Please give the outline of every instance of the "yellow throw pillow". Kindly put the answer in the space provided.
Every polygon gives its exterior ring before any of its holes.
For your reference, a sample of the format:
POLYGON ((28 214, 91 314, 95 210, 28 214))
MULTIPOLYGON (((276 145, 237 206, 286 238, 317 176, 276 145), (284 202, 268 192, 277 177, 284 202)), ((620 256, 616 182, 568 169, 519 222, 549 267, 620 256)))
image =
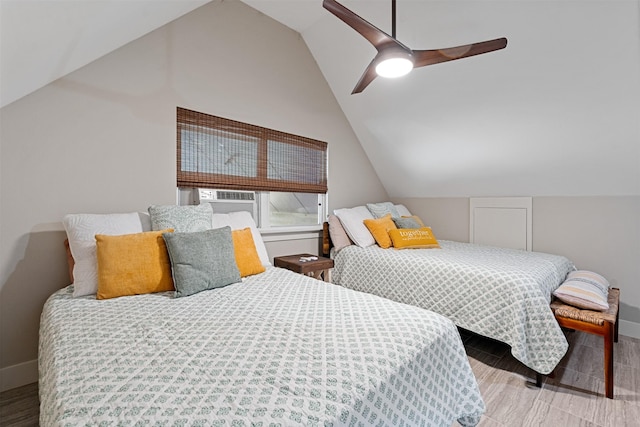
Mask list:
POLYGON ((421 248, 440 248, 438 242, 432 232, 430 226, 417 229, 398 229, 389 231, 389 235, 394 247, 399 249, 408 248, 414 249, 421 248))
POLYGON ((265 268, 262 263, 258 254, 252 234, 251 229, 249 227, 239 230, 232 230, 232 236, 236 263, 241 277, 244 277, 264 272, 265 268))
POLYGON ((95 237, 96 243, 98 286, 96 299, 108 299, 122 296, 135 295, 174 290, 169 257, 162 233, 173 232, 173 228, 165 230, 113 236, 97 234, 95 237))
POLYGON ((388 214, 383 217, 375 219, 366 219, 362 221, 373 236, 377 244, 382 248, 388 248, 392 246, 392 242, 389 236, 389 231, 398 229, 392 219, 391 214, 388 214))

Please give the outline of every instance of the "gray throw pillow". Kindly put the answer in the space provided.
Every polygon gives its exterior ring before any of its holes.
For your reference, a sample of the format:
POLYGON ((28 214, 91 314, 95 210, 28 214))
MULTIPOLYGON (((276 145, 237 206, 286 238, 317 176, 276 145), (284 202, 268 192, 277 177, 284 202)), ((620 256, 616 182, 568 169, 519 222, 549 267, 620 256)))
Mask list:
POLYGON ((176 291, 175 296, 180 297, 188 296, 205 290, 217 288, 241 281, 240 274, 235 259, 231 228, 227 226, 221 228, 189 233, 163 233, 172 266, 172 274, 176 291))
POLYGON ((375 218, 381 218, 388 214, 391 214, 391 217, 394 218, 400 217, 400 215, 394 204, 390 202, 382 202, 380 203, 367 203, 367 208, 375 218))
POLYGON ((181 206, 175 205, 159 206, 153 205, 148 208, 151 221, 152 230, 157 231, 171 228, 176 232, 193 232, 206 230, 212 228, 212 221, 213 213, 211 205, 208 203, 198 205, 193 205, 181 206))
POLYGON ((399 218, 392 218, 397 228, 402 229, 416 229, 421 228, 421 225, 414 219, 409 217, 405 218, 406 217, 401 217, 399 218))

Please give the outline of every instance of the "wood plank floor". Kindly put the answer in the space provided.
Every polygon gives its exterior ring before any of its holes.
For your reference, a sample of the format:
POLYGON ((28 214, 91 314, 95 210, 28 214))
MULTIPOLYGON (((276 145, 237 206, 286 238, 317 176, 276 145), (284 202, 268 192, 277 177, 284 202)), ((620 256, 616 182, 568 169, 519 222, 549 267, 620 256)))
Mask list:
MULTIPOLYGON (((640 340, 622 336, 614 349, 614 369, 615 383, 613 400, 604 397, 603 363, 603 340, 599 337, 580 332, 568 333, 569 351, 556 370, 555 379, 547 378, 541 388, 535 388, 535 374, 510 356, 508 345, 461 331, 471 366, 478 381, 487 409, 479 425, 481 427, 543 426, 582 427, 630 427, 640 425, 640 340)), ((37 383, 0 393, 0 427, 38 426, 39 409, 37 383)))
POLYGON ((36 383, 34 383, 0 393, 0 426, 4 427, 13 426, 38 426, 39 410, 38 388, 36 383))
POLYGON ((546 378, 541 388, 535 387, 535 373, 512 357, 507 345, 461 331, 471 366, 478 381, 487 410, 480 423, 480 427, 541 426, 556 426, 569 427, 578 426, 625 427, 640 426, 640 340, 621 335, 614 347, 614 400, 608 399, 604 396, 603 338, 581 332, 567 332, 569 350, 555 371, 555 378, 546 378))

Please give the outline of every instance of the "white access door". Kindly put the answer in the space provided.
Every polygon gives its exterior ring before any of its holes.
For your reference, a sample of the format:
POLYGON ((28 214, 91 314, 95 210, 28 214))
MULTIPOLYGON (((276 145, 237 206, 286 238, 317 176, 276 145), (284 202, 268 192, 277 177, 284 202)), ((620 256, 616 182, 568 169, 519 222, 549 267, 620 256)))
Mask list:
POLYGON ((494 246, 526 250, 532 251, 532 197, 505 197, 503 198, 470 198, 470 242, 494 246))

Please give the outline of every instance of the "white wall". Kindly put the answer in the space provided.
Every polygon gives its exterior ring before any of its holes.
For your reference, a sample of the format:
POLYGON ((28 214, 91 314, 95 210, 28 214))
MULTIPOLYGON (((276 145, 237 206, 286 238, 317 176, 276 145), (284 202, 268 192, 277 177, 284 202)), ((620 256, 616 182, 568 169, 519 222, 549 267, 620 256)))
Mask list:
MULTIPOLYGON (((65 213, 100 213, 145 210, 151 204, 175 204, 175 136, 176 106, 179 106, 329 142, 329 208, 388 198, 381 184, 299 34, 237 1, 212 2, 0 110, 1 169, 0 252, 0 389, 6 389, 34 379, 39 317, 44 301, 53 291, 68 284, 61 220, 65 213)), ((317 240, 270 243, 274 255, 317 247, 317 240)))

